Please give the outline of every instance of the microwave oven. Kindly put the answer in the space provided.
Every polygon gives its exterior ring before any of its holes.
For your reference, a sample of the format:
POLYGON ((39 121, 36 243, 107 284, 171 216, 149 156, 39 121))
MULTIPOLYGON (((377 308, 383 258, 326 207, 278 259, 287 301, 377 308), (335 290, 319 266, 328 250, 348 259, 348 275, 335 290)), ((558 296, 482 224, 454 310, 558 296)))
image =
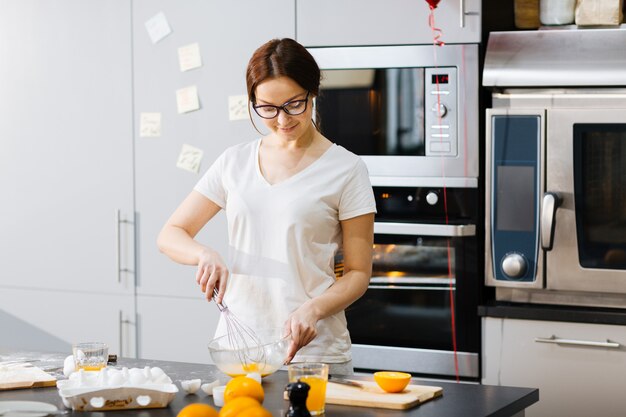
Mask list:
POLYGON ((368 168, 374 186, 419 186, 476 188, 478 173, 478 45, 472 44, 437 46, 429 45, 406 45, 396 46, 308 48, 322 70, 322 81, 319 95, 316 99, 316 120, 323 134, 332 141, 361 156, 368 168))

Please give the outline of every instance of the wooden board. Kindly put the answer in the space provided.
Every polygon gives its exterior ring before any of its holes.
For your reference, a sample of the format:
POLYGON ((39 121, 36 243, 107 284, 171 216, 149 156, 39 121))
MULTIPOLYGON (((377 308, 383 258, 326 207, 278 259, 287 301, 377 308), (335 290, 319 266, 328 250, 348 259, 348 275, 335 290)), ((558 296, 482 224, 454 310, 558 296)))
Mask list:
POLYGON ((45 387, 56 386, 56 378, 37 367, 27 364, 18 364, 20 365, 8 366, 0 366, 0 390, 45 387))
POLYGON ((358 382, 363 384, 364 388, 359 388, 333 383, 329 381, 327 386, 326 403, 331 404, 380 408, 395 409, 407 409, 418 405, 443 394, 443 390, 441 387, 417 385, 408 385, 404 391, 399 393, 390 393, 384 392, 374 381, 363 381, 359 380, 358 382))

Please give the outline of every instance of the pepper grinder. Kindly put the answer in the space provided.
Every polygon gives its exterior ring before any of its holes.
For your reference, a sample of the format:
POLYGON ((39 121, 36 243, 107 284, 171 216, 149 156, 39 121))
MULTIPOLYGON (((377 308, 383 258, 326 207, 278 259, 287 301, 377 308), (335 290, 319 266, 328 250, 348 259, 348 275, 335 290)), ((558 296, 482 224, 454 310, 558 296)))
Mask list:
POLYGON ((310 387, 307 383, 299 381, 288 384, 286 388, 288 393, 290 404, 289 408, 284 417, 312 417, 306 406, 306 401, 310 387))

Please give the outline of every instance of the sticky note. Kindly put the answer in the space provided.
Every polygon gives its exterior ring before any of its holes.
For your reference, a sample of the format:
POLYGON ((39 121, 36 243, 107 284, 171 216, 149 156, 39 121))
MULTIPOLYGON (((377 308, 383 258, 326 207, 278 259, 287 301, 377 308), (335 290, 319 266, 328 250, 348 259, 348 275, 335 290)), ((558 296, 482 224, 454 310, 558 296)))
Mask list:
POLYGON ((182 148, 177 161, 176 166, 181 169, 189 171, 194 173, 198 173, 200 168, 201 161, 203 156, 203 151, 200 149, 187 144, 183 144, 182 148))
POLYGON ((247 108, 248 104, 248 95, 235 95, 233 96, 229 96, 228 98, 229 120, 243 120, 248 119, 248 112, 247 108))
POLYGON ((140 115, 140 137, 157 137, 161 136, 161 113, 149 112, 142 112, 140 115))
POLYGON ((180 71, 182 72, 201 67, 202 63, 200 54, 199 45, 197 42, 192 44, 188 45, 178 48, 178 52, 180 71))
POLYGON ((193 86, 183 88, 176 91, 177 109, 179 114, 194 111, 199 109, 199 102, 197 88, 194 84, 193 86))
POLYGON ((171 33, 171 29, 163 12, 160 12, 145 22, 145 26, 149 36, 153 43, 155 44, 167 36, 171 33))

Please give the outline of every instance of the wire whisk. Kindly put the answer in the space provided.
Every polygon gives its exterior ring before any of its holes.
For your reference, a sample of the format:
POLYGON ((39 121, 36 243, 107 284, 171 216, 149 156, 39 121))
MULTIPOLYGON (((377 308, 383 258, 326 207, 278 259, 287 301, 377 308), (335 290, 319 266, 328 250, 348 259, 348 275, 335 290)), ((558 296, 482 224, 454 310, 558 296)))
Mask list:
POLYGON ((252 372, 265 367, 266 361, 265 351, 262 343, 260 339, 252 329, 244 323, 230 310, 226 304, 217 302, 218 292, 215 288, 213 294, 213 298, 226 323, 228 347, 234 351, 244 371, 252 372))

